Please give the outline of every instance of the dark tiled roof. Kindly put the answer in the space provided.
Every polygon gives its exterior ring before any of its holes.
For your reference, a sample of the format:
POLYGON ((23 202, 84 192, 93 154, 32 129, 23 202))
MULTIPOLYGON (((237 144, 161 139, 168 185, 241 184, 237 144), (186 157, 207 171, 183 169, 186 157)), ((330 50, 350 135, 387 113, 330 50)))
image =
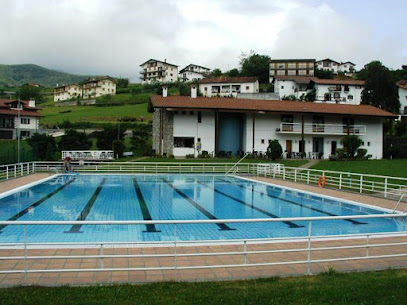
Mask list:
POLYGON ((165 61, 162 61, 154 59, 150 59, 140 65, 141 66, 151 61, 159 62, 167 64, 173 66, 178 67, 178 65, 172 64, 165 61))
POLYGON ((355 85, 364 86, 365 84, 365 82, 361 80, 348 80, 330 79, 322 79, 316 78, 318 79, 312 80, 317 84, 336 85, 355 85))
POLYGON ((154 107, 159 108, 187 109, 206 110, 239 111, 249 112, 258 111, 284 113, 308 113, 331 114, 363 116, 380 117, 395 117, 395 115, 384 110, 368 105, 355 105, 335 104, 291 101, 258 100, 234 98, 202 97, 192 98, 188 96, 172 96, 164 97, 156 95, 150 98, 154 107))
MULTIPOLYGON (((19 114, 17 109, 10 109, 11 105, 10 104, 14 102, 18 102, 18 100, 17 100, 0 99, 0 114, 15 115, 19 114)), ((20 101, 21 105, 22 103, 23 110, 20 110, 20 115, 33 116, 34 116, 38 117, 43 116, 36 111, 40 109, 41 108, 33 107, 29 107, 28 105, 29 101, 20 101)))
POLYGON ((407 90, 407 80, 402 80, 398 82, 397 81, 397 86, 403 89, 407 90))
POLYGON ((340 63, 336 61, 329 58, 325 58, 327 59, 319 60, 316 62, 322 62, 327 61, 334 62, 338 64, 340 64, 340 63))
POLYGON ((218 77, 216 78, 204 78, 200 80, 200 83, 208 83, 206 84, 213 83, 244 83, 255 82, 258 80, 257 77, 218 77))
POLYGON ((101 77, 96 77, 88 79, 83 82, 84 84, 89 83, 95 82, 108 79, 109 80, 113 81, 115 84, 116 82, 117 81, 113 78, 109 76, 103 76, 101 77))

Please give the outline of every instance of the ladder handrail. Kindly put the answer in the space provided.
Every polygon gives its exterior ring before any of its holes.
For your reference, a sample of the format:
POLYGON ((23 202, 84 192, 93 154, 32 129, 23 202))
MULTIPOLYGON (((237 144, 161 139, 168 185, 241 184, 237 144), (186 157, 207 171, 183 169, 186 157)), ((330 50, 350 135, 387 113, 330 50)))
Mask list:
MULTIPOLYGON (((395 212, 401 202, 405 195, 406 197, 407 193, 405 193, 401 195, 395 207, 394 206, 393 212, 395 212)), ((405 212, 407 209, 407 207, 406 209, 405 212)))
POLYGON ((225 174, 226 177, 239 163, 241 163, 249 154, 247 151, 244 156, 229 169, 225 174))

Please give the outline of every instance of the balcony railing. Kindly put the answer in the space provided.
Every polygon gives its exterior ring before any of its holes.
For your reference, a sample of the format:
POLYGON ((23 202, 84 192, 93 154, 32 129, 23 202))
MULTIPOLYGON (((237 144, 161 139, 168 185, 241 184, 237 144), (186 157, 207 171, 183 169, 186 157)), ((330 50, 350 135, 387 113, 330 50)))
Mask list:
MULTIPOLYGON (((304 123, 304 134, 321 134, 340 135, 344 135, 348 134, 348 126, 341 124, 330 124, 308 123, 304 123)), ((302 128, 301 123, 281 123, 279 128, 275 131, 278 133, 283 133, 302 134, 302 128)), ((366 134, 366 125, 349 125, 349 134, 364 135, 366 134)))

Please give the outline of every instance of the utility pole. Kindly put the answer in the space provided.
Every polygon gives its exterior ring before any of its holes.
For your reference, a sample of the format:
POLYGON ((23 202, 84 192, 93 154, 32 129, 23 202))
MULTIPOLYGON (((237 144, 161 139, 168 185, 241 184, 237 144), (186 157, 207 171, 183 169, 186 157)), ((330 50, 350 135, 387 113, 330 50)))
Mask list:
POLYGON ((20 99, 20 90, 18 93, 18 108, 17 125, 17 139, 18 149, 17 147, 18 153, 17 152, 18 159, 18 163, 20 163, 20 140, 21 136, 20 123, 21 118, 20 111, 21 104, 20 99))

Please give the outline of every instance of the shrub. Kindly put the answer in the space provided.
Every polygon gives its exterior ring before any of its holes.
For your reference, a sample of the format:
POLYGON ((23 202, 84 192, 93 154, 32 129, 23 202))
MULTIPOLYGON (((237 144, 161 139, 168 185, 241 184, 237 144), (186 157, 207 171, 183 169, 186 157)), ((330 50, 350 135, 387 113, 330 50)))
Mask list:
POLYGON ((347 135, 349 136, 345 136, 341 141, 342 146, 343 145, 345 151, 348 158, 354 158, 356 153, 358 149, 362 144, 362 140, 356 135, 347 135))
POLYGON ((360 160, 366 159, 367 150, 362 148, 358 148, 360 149, 357 149, 356 154, 356 158, 358 159, 362 159, 360 160))
POLYGON ((267 154, 266 152, 267 157, 272 159, 273 161, 279 158, 281 158, 281 156, 283 152, 282 148, 278 140, 274 139, 276 140, 272 140, 267 149, 267 154))
POLYGON ((346 158, 346 154, 343 148, 337 148, 336 151, 337 160, 342 160, 346 158))
POLYGON ((187 154, 186 157, 186 158, 190 159, 188 158, 195 158, 195 155, 193 154, 187 154))
POLYGON ((114 140, 112 144, 112 146, 115 156, 122 158, 123 157, 123 153, 125 148, 124 142, 120 140, 114 140))

